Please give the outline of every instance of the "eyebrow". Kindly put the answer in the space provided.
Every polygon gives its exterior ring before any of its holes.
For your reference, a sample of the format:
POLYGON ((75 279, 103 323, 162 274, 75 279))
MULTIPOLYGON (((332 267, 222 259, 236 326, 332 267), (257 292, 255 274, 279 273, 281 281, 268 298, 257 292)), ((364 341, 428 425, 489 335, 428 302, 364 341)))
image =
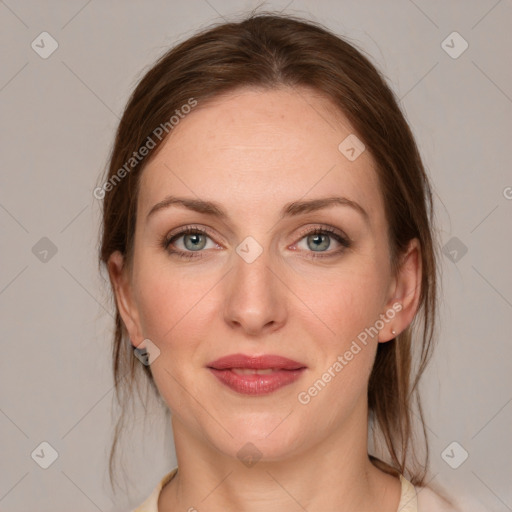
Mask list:
MULTIPOLYGON (((323 198, 301 201, 296 201, 288 203, 282 208, 280 215, 280 219, 299 215, 316 211, 333 206, 348 206, 355 210, 362 215, 365 221, 369 223, 369 216, 365 209, 358 203, 345 197, 332 196, 323 198)), ((168 196, 153 206, 146 217, 146 222, 157 212, 172 206, 180 206, 196 212, 216 217, 222 220, 226 220, 230 217, 218 203, 196 199, 172 196, 168 196)))

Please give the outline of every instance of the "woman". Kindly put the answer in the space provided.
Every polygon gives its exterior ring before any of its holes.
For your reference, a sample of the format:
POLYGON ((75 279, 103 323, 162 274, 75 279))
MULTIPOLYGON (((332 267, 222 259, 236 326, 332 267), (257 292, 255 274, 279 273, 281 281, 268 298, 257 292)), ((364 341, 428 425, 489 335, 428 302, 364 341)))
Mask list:
POLYGON ((138 511, 210 510, 265 510, 410 511, 453 510, 447 502, 424 486, 428 460, 412 442, 417 417, 427 443, 416 386, 431 354, 436 306, 436 246, 432 237, 432 195, 415 141, 394 96, 377 70, 355 47, 316 24, 293 17, 263 14, 209 28, 171 49, 147 73, 132 94, 120 123, 106 180, 94 193, 103 199, 101 262, 107 266, 115 296, 117 312, 114 345, 114 374, 118 396, 143 373, 171 412, 178 467, 166 475, 138 511))

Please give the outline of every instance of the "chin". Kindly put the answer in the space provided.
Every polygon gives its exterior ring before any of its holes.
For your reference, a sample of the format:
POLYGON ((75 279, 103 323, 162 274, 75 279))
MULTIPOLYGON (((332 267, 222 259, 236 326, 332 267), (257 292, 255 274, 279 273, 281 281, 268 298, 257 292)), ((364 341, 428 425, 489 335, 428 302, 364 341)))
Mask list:
POLYGON ((287 458, 300 447, 304 448, 306 441, 304 437, 304 427, 298 428, 290 417, 283 421, 284 416, 264 414, 264 415, 252 415, 242 421, 232 421, 225 425, 227 430, 232 433, 233 437, 224 434, 221 439, 210 439, 217 449, 229 457, 235 457, 241 460, 245 458, 264 461, 274 461, 283 460, 287 458))

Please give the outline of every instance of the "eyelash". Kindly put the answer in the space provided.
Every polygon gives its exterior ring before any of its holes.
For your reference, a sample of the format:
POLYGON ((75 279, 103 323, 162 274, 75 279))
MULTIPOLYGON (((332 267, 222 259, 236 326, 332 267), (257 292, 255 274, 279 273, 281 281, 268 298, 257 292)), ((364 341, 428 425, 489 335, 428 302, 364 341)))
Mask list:
MULTIPOLYGON (((349 238, 342 235, 335 229, 326 226, 324 227, 316 227, 301 233, 299 241, 308 236, 320 234, 327 234, 336 240, 342 247, 339 249, 323 254, 320 252, 309 251, 311 259, 324 258, 328 258, 336 256, 340 254, 347 249, 351 247, 352 242, 349 238)), ((202 228, 194 226, 187 226, 181 231, 170 236, 166 235, 161 238, 160 245, 171 254, 184 259, 188 259, 201 258, 204 251, 190 251, 170 250, 169 246, 182 236, 192 234, 200 234, 211 238, 208 232, 202 228)))

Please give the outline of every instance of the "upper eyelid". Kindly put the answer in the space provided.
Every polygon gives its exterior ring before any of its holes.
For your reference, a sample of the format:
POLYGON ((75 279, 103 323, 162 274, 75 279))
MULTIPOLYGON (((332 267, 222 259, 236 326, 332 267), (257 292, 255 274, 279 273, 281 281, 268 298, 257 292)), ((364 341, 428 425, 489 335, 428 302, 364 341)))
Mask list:
POLYGON ((303 230, 301 230, 299 236, 303 237, 316 230, 320 231, 324 231, 332 235, 337 235, 345 239, 350 242, 353 242, 352 238, 347 235, 345 231, 335 227, 324 224, 316 224, 312 227, 306 228, 303 230))
POLYGON ((174 230, 164 237, 169 243, 173 239, 177 239, 188 234, 188 231, 194 232, 196 231, 208 236, 213 240, 215 238, 212 234, 209 228, 205 228, 200 226, 191 225, 187 225, 180 228, 176 231, 174 230))

